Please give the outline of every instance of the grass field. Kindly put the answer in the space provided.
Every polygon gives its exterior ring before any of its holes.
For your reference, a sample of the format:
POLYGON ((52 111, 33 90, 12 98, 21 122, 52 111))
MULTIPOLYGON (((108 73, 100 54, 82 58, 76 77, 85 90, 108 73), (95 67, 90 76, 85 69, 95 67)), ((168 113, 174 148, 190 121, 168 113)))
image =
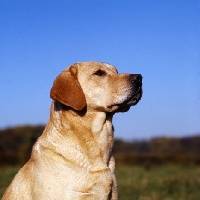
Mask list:
MULTIPOLYGON (((200 168, 196 167, 165 166, 156 166, 146 170, 141 167, 120 167, 116 169, 116 173, 118 182, 119 192, 119 200, 200 200, 200 168)), ((18 170, 20 168, 8 166, 10 167, 0 167, 0 198, 1 198, 6 188, 18 170)))

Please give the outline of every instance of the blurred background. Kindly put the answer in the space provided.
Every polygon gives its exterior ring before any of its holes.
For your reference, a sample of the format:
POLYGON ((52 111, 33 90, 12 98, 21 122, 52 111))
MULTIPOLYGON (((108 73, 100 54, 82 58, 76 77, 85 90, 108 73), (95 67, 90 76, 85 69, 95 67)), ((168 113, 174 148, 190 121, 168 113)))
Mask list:
MULTIPOLYGON (((120 73, 140 73, 143 77, 143 88, 144 92, 142 100, 126 113, 119 113, 114 116, 115 138, 114 152, 117 163, 121 166, 142 166, 144 170, 140 189, 134 192, 138 199, 171 199, 175 198, 175 191, 182 191, 181 199, 200 199, 200 194, 198 190, 187 192, 187 188, 195 188, 200 186, 200 181, 198 167, 200 163, 200 18, 200 0, 151 0, 106 0, 59 0, 55 1, 51 0, 0 0, 0 6, 0 89, 0 162, 1 166, 16 165, 21 166, 30 156, 31 148, 35 141, 41 134, 48 120, 51 101, 49 94, 50 89, 55 78, 63 69, 76 62, 87 61, 100 61, 109 63, 115 66, 120 73), (170 188, 168 192, 163 187, 157 192, 146 188, 151 181, 145 179, 147 173, 155 166, 171 165, 175 165, 176 173, 169 179, 159 181, 171 185, 181 182, 185 184, 182 189, 170 188), (181 165, 188 168, 196 166, 187 172, 183 172, 177 166, 181 165), (191 171, 194 172, 195 181, 191 182, 191 171), (174 196, 168 196, 161 192, 162 188, 168 194, 173 194, 174 196), (142 196, 144 188, 149 193, 142 196), (183 174, 178 176, 177 171, 183 174)), ((7 172, 11 178, 18 168, 11 169, 3 166, 0 184, 0 192, 3 192, 10 179, 4 178, 7 172)), ((132 193, 126 190, 127 186, 119 185, 125 196, 120 199, 132 199, 132 193)), ((124 176, 128 169, 120 168, 118 172, 124 176)), ((134 177, 129 181, 134 185, 134 177)), ((132 177, 129 173, 126 177, 132 177)), ((176 195, 180 197, 180 192, 176 195)))

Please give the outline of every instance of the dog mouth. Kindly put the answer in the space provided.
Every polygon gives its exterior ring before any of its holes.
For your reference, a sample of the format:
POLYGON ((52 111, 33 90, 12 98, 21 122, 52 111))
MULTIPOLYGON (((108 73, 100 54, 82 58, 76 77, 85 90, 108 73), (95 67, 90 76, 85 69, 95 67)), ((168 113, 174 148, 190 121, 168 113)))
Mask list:
POLYGON ((142 87, 139 87, 137 91, 134 93, 133 94, 130 99, 129 99, 123 103, 122 102, 122 106, 125 105, 132 105, 130 106, 135 105, 141 100, 142 94, 142 87))
POLYGON ((141 100, 143 91, 142 88, 143 87, 138 87, 138 88, 135 93, 134 91, 133 94, 127 99, 123 102, 115 104, 109 106, 107 107, 111 109, 115 108, 118 110, 115 112, 125 112, 129 110, 131 106, 134 106, 135 105, 141 100))

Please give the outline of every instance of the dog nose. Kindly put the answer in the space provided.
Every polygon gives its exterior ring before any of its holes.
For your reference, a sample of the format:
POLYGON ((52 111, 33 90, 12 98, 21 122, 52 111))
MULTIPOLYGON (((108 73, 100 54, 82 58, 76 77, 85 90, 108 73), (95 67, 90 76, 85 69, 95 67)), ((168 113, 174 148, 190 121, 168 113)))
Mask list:
POLYGON ((143 78, 141 74, 132 74, 131 77, 131 82, 136 82, 134 81, 142 82, 142 78, 143 78))

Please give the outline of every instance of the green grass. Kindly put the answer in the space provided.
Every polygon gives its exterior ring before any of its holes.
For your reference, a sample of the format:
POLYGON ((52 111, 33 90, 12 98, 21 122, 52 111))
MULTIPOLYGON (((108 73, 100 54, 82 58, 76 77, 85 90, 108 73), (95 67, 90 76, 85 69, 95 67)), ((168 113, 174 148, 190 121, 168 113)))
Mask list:
POLYGON ((19 169, 19 167, 14 167, 10 166, 4 167, 0 166, 0 198, 1 198, 5 190, 10 183, 13 178, 18 171, 19 169))
POLYGON ((188 167, 186 168, 178 166, 156 166, 146 170, 140 167, 121 167, 116 170, 116 174, 118 182, 119 192, 119 200, 196 200, 200 199, 200 168, 194 167, 188 167))
MULTIPOLYGON (((167 166, 156 166, 146 170, 141 167, 118 167, 116 170, 116 174, 118 182, 119 192, 119 200, 196 200, 200 199, 200 168, 196 167, 167 166)), ((13 167, 9 166, 7 167, 0 167, 0 198, 1 198, 6 188, 13 178, 17 172, 20 167, 13 167)))

